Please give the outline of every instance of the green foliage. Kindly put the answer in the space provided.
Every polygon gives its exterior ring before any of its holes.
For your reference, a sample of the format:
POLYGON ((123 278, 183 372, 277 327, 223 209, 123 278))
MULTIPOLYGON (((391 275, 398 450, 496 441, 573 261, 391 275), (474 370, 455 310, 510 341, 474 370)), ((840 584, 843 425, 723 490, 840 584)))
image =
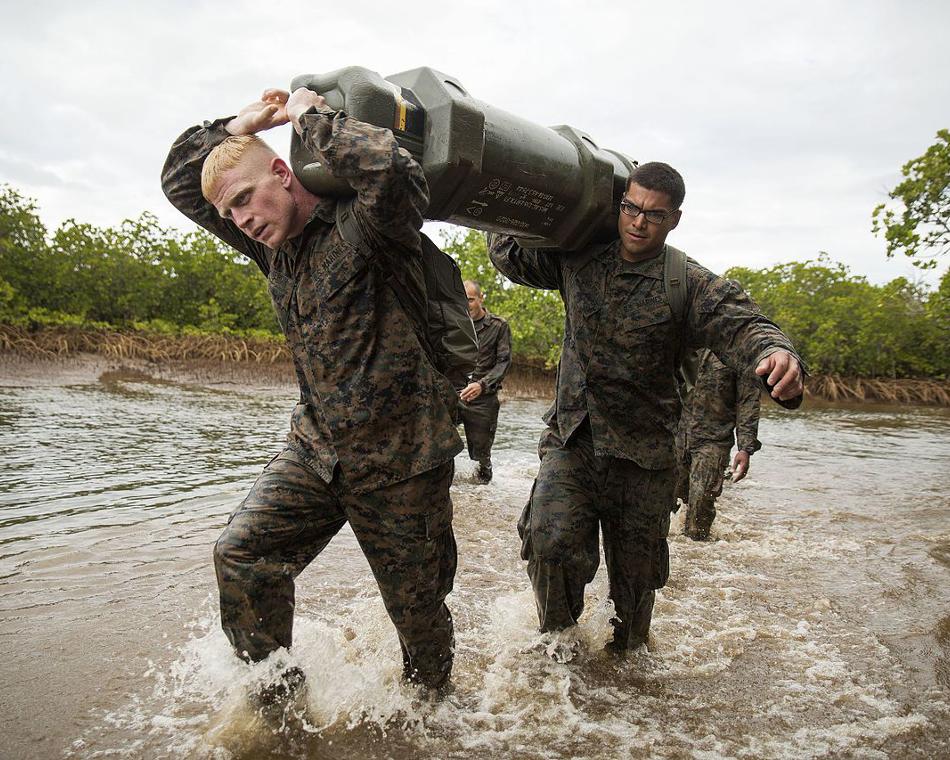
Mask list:
MULTIPOLYGON (((199 230, 185 234, 163 227, 149 213, 107 229, 69 220, 50 234, 37 215, 34 203, 9 186, 0 185, 0 322, 31 327, 133 328, 161 335, 231 334, 246 338, 275 337, 278 331, 265 281, 257 269, 211 235, 199 230)), ((950 271, 944 274, 936 291, 928 292, 903 277, 878 287, 823 255, 813 261, 793 262, 762 270, 734 268, 726 274, 741 281, 766 312, 788 332, 814 372, 874 377, 950 376, 950 271)), ((461 229, 443 240, 443 248, 459 261, 464 277, 480 282, 489 309, 509 320, 516 360, 553 367, 558 361, 565 313, 559 294, 509 284, 491 265, 482 233, 461 229)))
POLYGON ((909 161, 902 168, 903 180, 889 194, 890 199, 898 201, 904 206, 900 213, 880 203, 872 213, 872 229, 875 235, 883 234, 887 244, 887 257, 900 253, 912 259, 915 266, 926 269, 936 267, 936 257, 950 251, 950 130, 943 129, 937 132, 937 140, 923 155, 909 161))
POLYGON ((478 281, 485 298, 485 305, 491 311, 508 320, 512 333, 512 350, 516 360, 552 367, 559 361, 564 320, 563 303, 558 292, 538 290, 510 283, 493 267, 488 256, 484 234, 474 230, 463 230, 443 237, 441 247, 459 263, 464 279, 478 281))
POLYGON ((845 265, 830 260, 827 254, 821 254, 817 260, 782 264, 768 269, 754 270, 739 267, 728 270, 725 276, 739 280, 765 313, 782 327, 808 362, 811 372, 868 377, 900 377, 945 376, 950 374, 950 354, 947 350, 946 321, 941 329, 937 312, 946 314, 950 285, 945 274, 941 291, 931 294, 904 278, 898 278, 884 285, 873 285, 862 276, 852 275, 845 265))
POLYGON ((5 321, 24 313, 30 305, 27 296, 33 289, 32 283, 46 284, 52 280, 48 268, 52 265, 46 241, 47 230, 37 215, 34 202, 21 195, 9 185, 0 185, 0 284, 0 310, 5 321))
MULTIPOLYGON (((950 357, 950 267, 941 278, 938 289, 929 296, 927 303, 927 318, 933 325, 937 335, 935 350, 938 356, 944 357, 944 361, 947 361, 946 357, 950 357)), ((942 373, 949 376, 950 374, 945 368, 942 373)))
POLYGON ((37 216, 34 203, 8 186, 0 186, 0 319, 6 322, 40 325, 54 323, 64 327, 71 320, 86 324, 101 323, 123 328, 143 323, 161 325, 161 331, 189 327, 206 332, 278 332, 264 278, 253 264, 249 264, 213 236, 201 230, 184 234, 161 226, 151 213, 106 229, 68 219, 50 235, 37 216))

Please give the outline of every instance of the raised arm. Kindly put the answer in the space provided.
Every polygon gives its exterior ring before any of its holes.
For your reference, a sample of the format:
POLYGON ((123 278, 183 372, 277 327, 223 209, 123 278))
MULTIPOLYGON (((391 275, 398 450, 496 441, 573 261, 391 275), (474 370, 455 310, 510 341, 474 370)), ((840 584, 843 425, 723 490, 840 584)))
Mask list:
POLYGON ((327 107, 322 97, 305 88, 298 88, 286 101, 286 112, 306 148, 323 162, 332 174, 347 181, 356 192, 357 198, 353 213, 360 223, 363 234, 383 248, 393 241, 412 250, 418 250, 424 210, 428 207, 428 188, 422 169, 406 150, 399 146, 390 130, 374 126, 351 118, 343 111, 335 112, 327 107))
POLYGON ((487 240, 489 255, 494 266, 512 282, 534 288, 554 290, 560 289, 562 284, 561 255, 557 249, 534 249, 522 248, 514 238, 494 233, 487 233, 487 240))
POLYGON ((187 217, 257 263, 266 273, 269 267, 269 257, 266 247, 243 234, 233 221, 221 217, 216 208, 204 198, 201 188, 201 172, 205 159, 215 147, 231 135, 252 134, 287 122, 286 113, 280 103, 266 101, 267 93, 275 91, 266 91, 263 97, 242 109, 236 116, 220 119, 189 128, 174 143, 165 161, 161 177, 163 191, 171 203, 187 217))

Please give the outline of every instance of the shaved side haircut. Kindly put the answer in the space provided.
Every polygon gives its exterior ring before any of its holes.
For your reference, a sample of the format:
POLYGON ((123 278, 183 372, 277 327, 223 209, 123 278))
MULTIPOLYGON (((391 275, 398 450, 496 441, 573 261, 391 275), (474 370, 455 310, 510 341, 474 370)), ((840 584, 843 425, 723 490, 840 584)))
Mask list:
POLYGON ((277 155, 268 144, 255 135, 229 136, 211 151, 203 163, 201 177, 201 188, 203 196, 209 201, 221 176, 241 163, 246 157, 258 154, 266 156, 268 160, 277 155))

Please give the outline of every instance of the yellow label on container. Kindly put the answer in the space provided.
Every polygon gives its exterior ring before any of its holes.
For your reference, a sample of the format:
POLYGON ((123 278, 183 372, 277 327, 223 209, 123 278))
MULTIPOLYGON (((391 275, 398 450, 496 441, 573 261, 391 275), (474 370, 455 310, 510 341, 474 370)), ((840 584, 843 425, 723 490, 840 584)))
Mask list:
POLYGON ((396 122, 396 128, 401 131, 405 131, 407 119, 407 109, 405 100, 399 97, 398 104, 398 112, 396 122))

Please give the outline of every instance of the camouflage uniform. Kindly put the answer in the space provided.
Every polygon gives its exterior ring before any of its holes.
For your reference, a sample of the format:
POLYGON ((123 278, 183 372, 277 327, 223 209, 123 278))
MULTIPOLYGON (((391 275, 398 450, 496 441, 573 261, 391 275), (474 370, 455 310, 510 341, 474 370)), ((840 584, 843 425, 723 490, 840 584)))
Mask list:
POLYGON ((685 399, 677 435, 678 475, 677 496, 687 504, 684 532, 694 538, 706 538, 716 514, 715 499, 721 494, 725 470, 728 466, 733 443, 751 456, 762 447, 757 437, 762 383, 751 371, 737 373, 725 365, 707 348, 698 354, 696 383, 685 399))
POLYGON ((452 621, 444 600, 452 587, 456 561, 449 490, 453 457, 463 448, 454 423, 455 391, 427 358, 394 288, 419 304, 425 300, 419 232, 428 198, 422 169, 397 145, 390 131, 355 121, 342 112, 314 108, 300 117, 303 143, 338 176, 346 179, 358 194, 353 213, 363 233, 359 246, 344 242, 335 225, 335 200, 321 197, 303 232, 274 251, 250 239, 202 197, 199 178, 204 157, 227 136, 224 119, 187 130, 173 145, 163 171, 163 190, 178 210, 254 261, 265 275, 279 321, 291 349, 301 397, 293 412, 286 448, 266 468, 214 547, 224 628, 239 653, 249 660, 260 660, 279 646, 290 646, 294 599, 293 580, 348 519, 372 568, 403 647, 407 675, 432 686, 443 682, 452 667, 452 621))
MULTIPOLYGON (((733 367, 749 368, 780 348, 795 353, 785 334, 756 310, 744 292, 689 259, 687 269, 687 307, 683 322, 675 321, 663 287, 664 253, 643 262, 629 263, 619 255, 619 241, 574 253, 520 247, 512 238, 489 234, 490 256, 496 267, 514 282, 533 287, 558 290, 565 304, 566 320, 555 402, 544 418, 549 425, 540 442, 541 467, 519 524, 523 554, 535 592, 542 630, 559 630, 575 624, 583 608, 583 590, 598 566, 598 524, 603 532, 611 595, 616 611, 613 646, 622 650, 645 641, 652 614, 654 590, 665 585, 669 572, 667 533, 675 498, 674 436, 681 409, 674 374, 685 348, 709 345, 733 367)), ((802 400, 781 403, 795 408, 802 400)))
POLYGON ((485 316, 474 322, 478 340, 478 360, 471 380, 479 382, 482 388, 482 394, 470 402, 460 402, 460 415, 464 428, 470 458, 479 462, 480 471, 487 472, 487 478, 491 478, 491 450, 496 432, 499 407, 498 392, 511 364, 511 334, 507 321, 486 311, 485 316))

